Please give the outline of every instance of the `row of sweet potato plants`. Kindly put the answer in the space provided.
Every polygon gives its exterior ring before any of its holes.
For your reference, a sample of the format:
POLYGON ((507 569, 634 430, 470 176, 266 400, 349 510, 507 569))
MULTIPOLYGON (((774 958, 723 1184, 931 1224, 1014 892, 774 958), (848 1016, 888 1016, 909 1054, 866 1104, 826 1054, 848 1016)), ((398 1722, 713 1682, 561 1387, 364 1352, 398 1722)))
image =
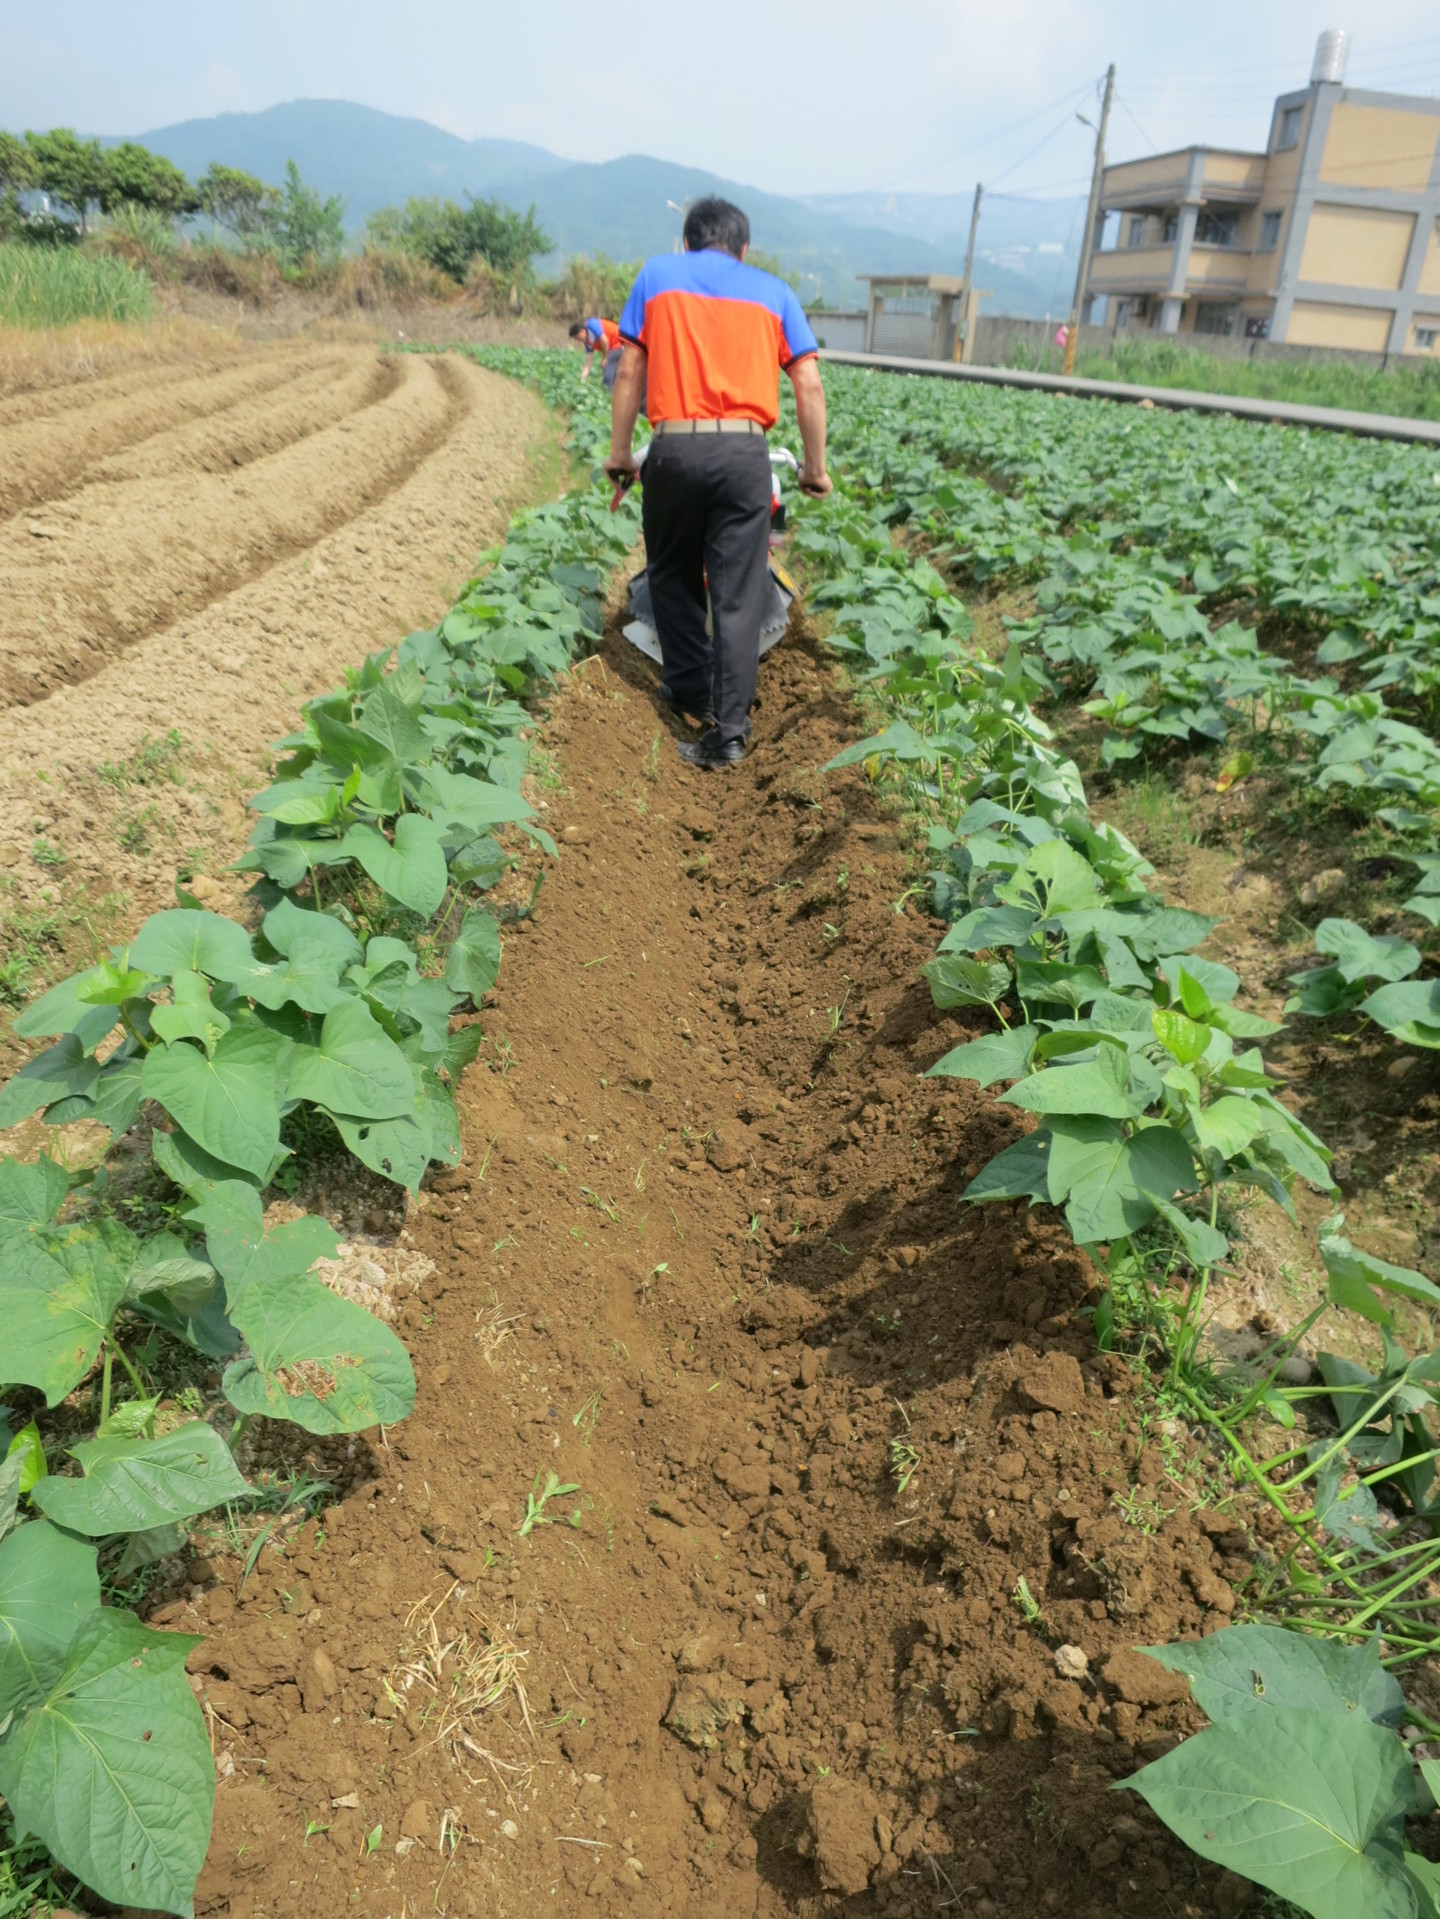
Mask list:
POLYGON ((137 1234, 115 1204, 105 1162, 75 1174, 59 1152, 0 1159, 0 1377, 26 1396, 0 1470, 0 1783, 14 1840, 40 1839, 61 1867, 116 1904, 188 1914, 208 1843, 215 1778, 207 1730, 183 1669, 193 1638, 154 1630, 103 1594, 116 1579, 177 1550, 198 1515, 254 1499, 236 1456, 244 1426, 258 1415, 318 1434, 355 1433, 405 1418, 416 1392, 409 1355, 389 1326, 327 1288, 311 1268, 336 1250, 336 1231, 316 1214, 267 1226, 266 1195, 296 1155, 335 1138, 374 1174, 407 1189, 462 1154, 454 1084, 483 1041, 480 1022, 454 1023, 497 979, 502 921, 481 902, 516 862, 502 835, 556 850, 521 791, 532 697, 599 635, 606 575, 637 535, 633 507, 612 516, 598 487, 585 485, 519 518, 441 623, 369 658, 336 690, 307 703, 266 788, 250 801, 256 823, 238 869, 254 875, 247 923, 206 910, 177 884, 178 903, 25 1008, 13 1023, 17 1038, 49 1041, 0 1090, 0 1124, 98 1122, 114 1142, 140 1128, 173 1222, 165 1232, 137 1234), (219 1371, 220 1389, 183 1410, 160 1394, 155 1340, 176 1342, 219 1371), (66 1464, 45 1437, 63 1405, 66 1464))
MULTIPOLYGON (((1396 1337, 1395 1302, 1440 1306, 1440 1288, 1353 1246, 1334 1215, 1316 1247, 1328 1278, 1328 1310, 1361 1315, 1381 1336, 1379 1371, 1322 1351, 1317 1385, 1287 1386, 1284 1364, 1320 1316, 1286 1332, 1254 1365, 1221 1377, 1202 1345, 1209 1280, 1230 1258, 1227 1199, 1261 1196, 1293 1212, 1294 1181, 1333 1194, 1329 1151, 1283 1102, 1260 1047, 1279 1027, 1244 1007, 1241 978, 1200 951, 1216 922, 1159 898, 1152 869, 1118 830, 1092 815, 1080 774, 1033 706, 1051 687, 1037 656, 1077 643, 1075 613, 1019 627, 999 662, 974 643, 968 609, 897 526, 941 504, 950 552, 1035 536, 1030 506, 946 471, 933 448, 949 423, 944 408, 925 408, 932 384, 861 374, 839 383, 841 479, 831 500, 801 505, 793 544, 811 608, 884 725, 832 763, 858 764, 924 822, 933 905, 949 926, 925 972, 938 1007, 967 1010, 983 1030, 935 1063, 933 1075, 966 1078, 1035 1118, 1034 1127, 970 1180, 967 1202, 1056 1206, 1107 1282, 1094 1315, 1102 1345, 1141 1325, 1164 1363, 1158 1385, 1169 1409, 1209 1430, 1243 1482, 1285 1518, 1284 1544, 1251 1602, 1270 1621, 1229 1628, 1196 1645, 1149 1650, 1187 1677, 1213 1725, 1128 1781, 1190 1846, 1325 1919, 1437 1914, 1432 1765, 1407 1750, 1426 1718, 1391 1676, 1440 1649, 1433 1583, 1440 1569, 1433 1405, 1440 1392, 1440 1352, 1407 1353, 1396 1337), (1289 1440, 1270 1458, 1252 1453, 1259 1416, 1289 1440)), ((1316 1012, 1416 972, 1420 953, 1337 922, 1333 969, 1305 984, 1316 1012)), ((1185 671, 1185 649, 1162 672, 1139 653, 1132 689, 1185 671)), ((1153 463, 1133 510, 1167 520, 1153 463)), ((1408 1027, 1424 1008, 1368 1006, 1382 1025, 1408 1027)), ((1344 710, 1332 734, 1365 718, 1344 710)), ((1370 766, 1332 752, 1325 765, 1370 766)))

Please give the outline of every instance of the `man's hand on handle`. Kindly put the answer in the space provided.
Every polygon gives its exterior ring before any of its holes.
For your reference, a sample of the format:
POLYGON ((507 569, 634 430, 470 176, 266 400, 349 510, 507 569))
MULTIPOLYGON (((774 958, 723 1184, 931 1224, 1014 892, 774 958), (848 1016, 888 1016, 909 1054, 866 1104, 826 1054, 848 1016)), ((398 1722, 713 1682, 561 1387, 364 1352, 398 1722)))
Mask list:
POLYGON ((824 498, 834 489, 826 468, 826 413, 824 392, 816 358, 808 356, 789 367, 795 399, 804 455, 798 481, 801 491, 813 498, 824 498))
POLYGON ((639 466, 631 450, 646 374, 646 355, 640 347, 625 341, 611 396, 611 446, 603 470, 617 487, 617 498, 635 482, 639 475, 639 466))

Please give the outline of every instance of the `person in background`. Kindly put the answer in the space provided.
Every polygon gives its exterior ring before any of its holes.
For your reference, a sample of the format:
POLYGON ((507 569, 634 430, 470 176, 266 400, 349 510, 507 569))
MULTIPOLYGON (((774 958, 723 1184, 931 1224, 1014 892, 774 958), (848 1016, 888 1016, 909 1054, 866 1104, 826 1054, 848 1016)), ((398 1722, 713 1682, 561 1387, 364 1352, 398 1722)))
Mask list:
POLYGON ((607 388, 613 387, 614 367, 618 367, 621 343, 619 329, 615 322, 597 317, 573 323, 569 329, 570 338, 583 341, 586 356, 581 380, 587 380, 591 372, 592 357, 597 351, 603 355, 602 368, 607 388))
POLYGON ((826 413, 815 338, 794 291, 780 279, 745 264, 751 232, 744 211, 720 198, 705 197, 689 208, 684 227, 684 253, 657 255, 642 266, 620 319, 622 355, 613 391, 611 448, 604 470, 623 485, 639 473, 631 447, 643 392, 654 431, 644 466, 643 524, 652 601, 663 661, 661 700, 674 711, 703 715, 708 724, 698 741, 678 743, 682 758, 709 770, 743 761, 758 671, 760 627, 768 601, 768 538, 772 481, 765 435, 778 419, 780 369, 792 380, 804 452, 798 484, 812 497, 824 497, 833 487, 826 470, 826 413), (713 638, 706 633, 707 581, 713 638))

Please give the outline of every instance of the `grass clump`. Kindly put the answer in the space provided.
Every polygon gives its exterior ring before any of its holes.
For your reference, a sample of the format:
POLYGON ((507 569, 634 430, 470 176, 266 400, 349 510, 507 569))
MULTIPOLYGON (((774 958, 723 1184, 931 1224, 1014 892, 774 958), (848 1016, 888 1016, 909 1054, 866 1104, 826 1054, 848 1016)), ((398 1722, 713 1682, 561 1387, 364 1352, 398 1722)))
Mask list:
POLYGON ((147 275, 122 260, 89 254, 75 247, 50 247, 14 244, 0 246, 0 326, 43 328, 65 326, 88 318, 128 323, 147 320, 153 311, 153 286, 147 275))

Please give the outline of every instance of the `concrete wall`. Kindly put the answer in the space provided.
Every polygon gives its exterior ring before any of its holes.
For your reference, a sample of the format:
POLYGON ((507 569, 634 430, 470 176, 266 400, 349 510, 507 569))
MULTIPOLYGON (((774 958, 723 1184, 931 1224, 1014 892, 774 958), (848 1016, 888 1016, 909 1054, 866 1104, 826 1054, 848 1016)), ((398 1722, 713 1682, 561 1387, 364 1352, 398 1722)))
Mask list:
POLYGON ((1300 280, 1329 285, 1395 291, 1401 286, 1417 219, 1414 212, 1358 206, 1317 203, 1308 224, 1300 267, 1300 280))
MULTIPOLYGON (((1054 339, 1059 322, 1034 320, 982 313, 977 322, 974 364, 1000 367, 1015 361, 1024 366, 1045 366, 1047 348, 1051 360, 1059 361, 1054 339)), ((1371 368, 1385 366, 1388 355, 1382 349, 1366 350, 1185 333, 1184 347, 1226 360, 1283 361, 1306 363, 1340 361, 1371 368)), ((811 313, 810 317, 820 343, 837 351, 863 351, 864 314, 811 313)), ((923 316, 882 315, 882 328, 891 323, 908 344, 889 345, 890 333, 881 330, 875 351, 929 358, 929 320, 923 316), (901 335, 901 322, 909 323, 915 331, 901 335)), ((1085 326, 1081 328, 1080 352, 1109 353, 1116 337, 1107 326, 1085 326)), ((1136 329, 1121 339, 1156 340, 1163 337, 1147 329, 1136 329)), ((1440 303, 1436 301, 1437 317, 1431 324, 1440 325, 1440 303)), ((1434 353, 1416 353, 1416 358, 1434 358, 1434 353)))
POLYGON ((1427 187, 1440 133, 1440 115, 1378 106, 1353 104, 1343 100, 1333 110, 1321 164, 1321 185, 1345 184, 1368 190, 1386 189, 1422 193, 1427 187))
MULTIPOLYGON (((877 353, 914 357, 931 357, 932 321, 929 313, 907 313, 882 310, 877 320, 872 350, 877 353)), ((821 344, 836 350, 864 351, 865 317, 863 313, 811 314, 811 320, 821 344)))

